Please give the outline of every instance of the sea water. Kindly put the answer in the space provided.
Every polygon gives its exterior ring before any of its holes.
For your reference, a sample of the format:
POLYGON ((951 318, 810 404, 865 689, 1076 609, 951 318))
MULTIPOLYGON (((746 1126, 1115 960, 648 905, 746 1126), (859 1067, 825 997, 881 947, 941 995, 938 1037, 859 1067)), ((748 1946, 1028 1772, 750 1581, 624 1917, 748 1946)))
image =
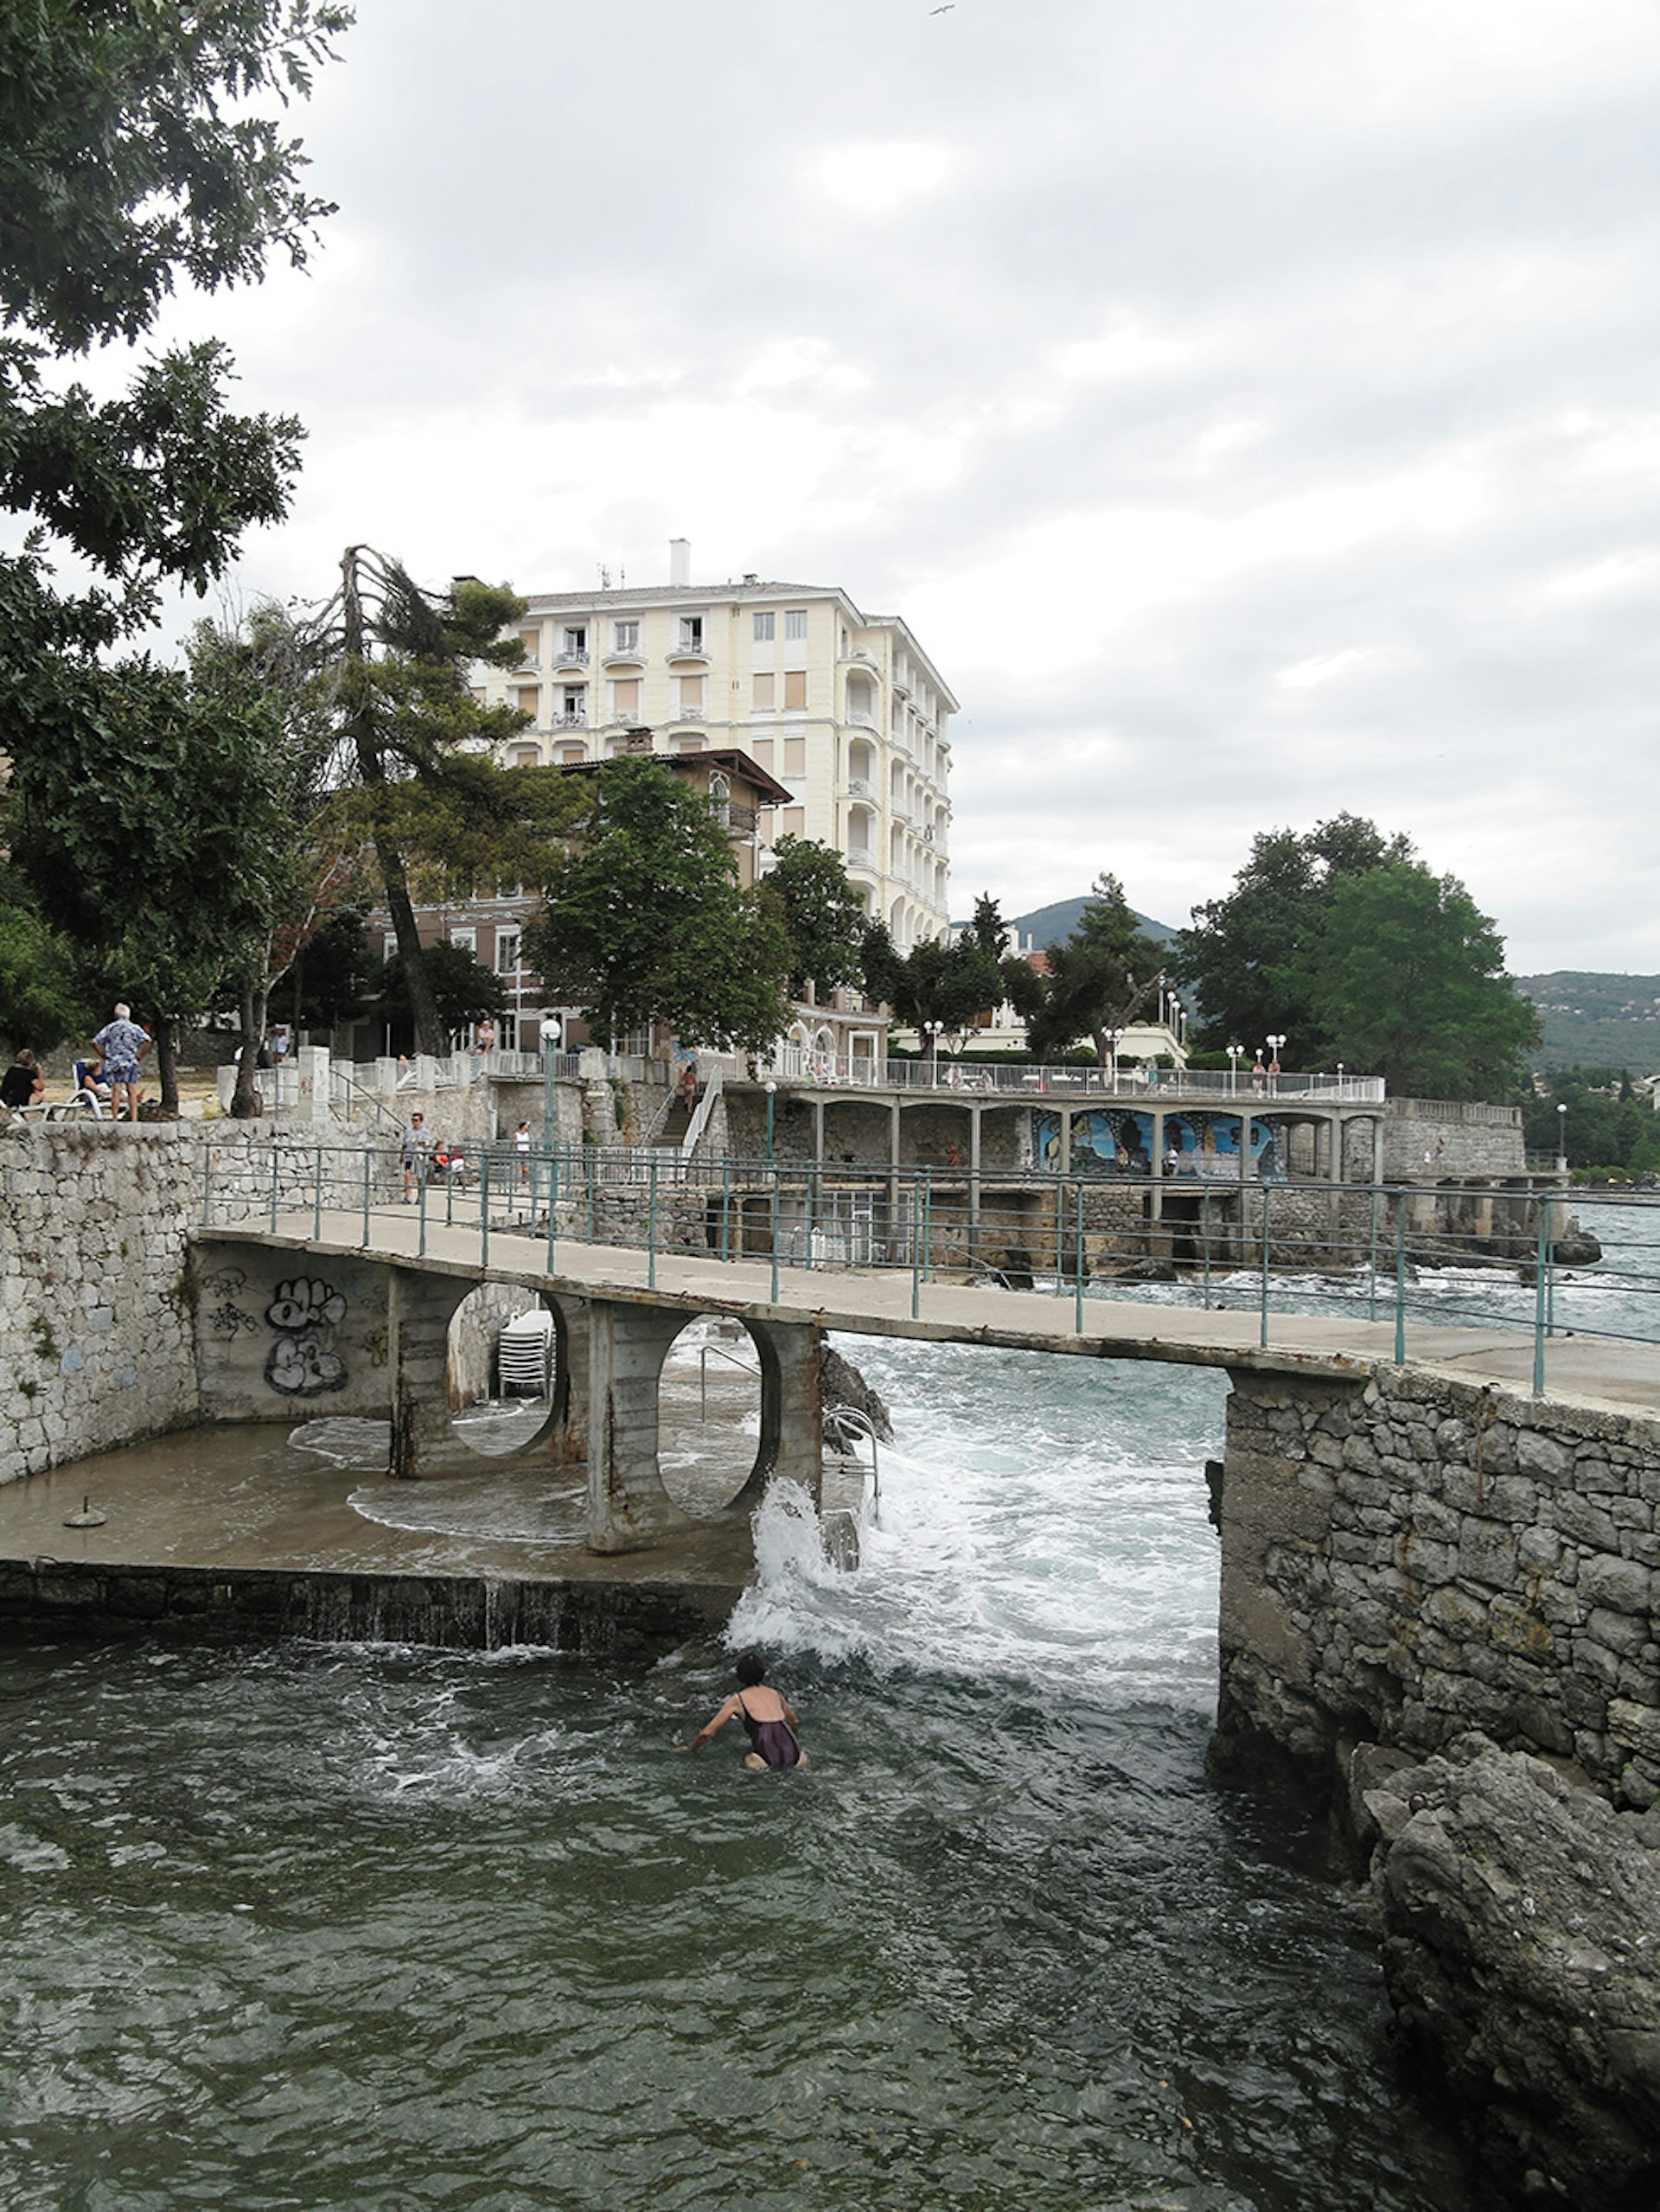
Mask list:
POLYGON ((828 1566, 800 1497, 776 1491, 758 1525, 761 1574, 717 1646, 629 1669, 589 1668, 531 1649, 476 1655, 380 1648, 188 1648, 37 1642, 0 1653, 0 1990, 6 2023, 0 2198, 10 2212, 278 2212, 843 2209, 864 2212, 1454 2212, 1476 2202, 1459 2157, 1399 2062, 1372 1940, 1353 1895, 1326 1877, 1320 1833, 1289 1798, 1214 1786, 1204 1766, 1216 1691, 1216 1547, 1201 1470, 1221 1448, 1224 1383, 1196 1371, 843 1339, 894 1411, 897 1440, 878 1456, 877 1515, 854 1573, 828 1566), (731 1687, 730 1649, 753 1642, 801 1716, 810 1772, 750 1775, 734 1727, 696 1756, 679 1749, 731 1687))

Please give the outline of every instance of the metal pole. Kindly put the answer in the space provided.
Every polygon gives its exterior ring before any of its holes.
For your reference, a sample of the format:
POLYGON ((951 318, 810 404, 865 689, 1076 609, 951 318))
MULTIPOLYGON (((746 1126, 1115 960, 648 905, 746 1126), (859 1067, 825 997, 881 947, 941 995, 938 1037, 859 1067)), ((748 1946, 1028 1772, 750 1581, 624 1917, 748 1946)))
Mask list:
POLYGON ((1261 1198, 1262 1224, 1262 1251, 1260 1336, 1261 1346, 1266 1348, 1268 1340, 1270 1242, 1270 1183, 1261 1181, 1259 1184, 1261 1198))
POLYGON ((720 1255, 723 1265, 730 1259, 731 1170, 730 1155, 723 1157, 722 1168, 721 1242, 720 1255))
POLYGON ((278 1188, 278 1154, 277 1136, 273 1128, 271 1141, 271 1180, 270 1209, 270 1229, 274 1233, 277 1228, 278 1188))
POLYGON ((659 1163, 654 1156, 648 1165, 648 1288, 655 1288, 657 1182, 659 1163))
POLYGON ((418 1192, 418 1256, 425 1257, 426 1250, 427 1208, 427 1179, 426 1164, 417 1152, 417 1169, 418 1192))
POLYGON ((370 1240, 369 1221, 372 1191, 372 1151, 366 1148, 363 1157, 363 1173, 362 1214, 363 1227, 361 1242, 367 1251, 370 1240))
POLYGON ((931 1279, 931 1167, 925 1165, 923 1170, 923 1280, 931 1279))
POLYGON ((482 1152, 480 1189, 481 1265, 488 1265, 489 1220, 488 1215, 489 1156, 486 1147, 482 1152))
POLYGON ((913 1319, 919 1316, 922 1253, 918 1234, 919 1214, 919 1177, 913 1176, 910 1213, 913 1278, 911 1311, 913 1319))
POLYGON ((1403 1187, 1396 1191, 1397 1225, 1396 1229, 1395 1361, 1398 1366, 1405 1361, 1406 1219, 1407 1214, 1407 1195, 1403 1187))
POLYGON ((556 1156, 550 1154, 546 1163, 547 1176, 547 1220, 545 1264, 546 1272, 552 1274, 554 1271, 554 1264, 558 1194, 558 1167, 556 1156))
POLYGON ((1075 1333, 1082 1335, 1084 1287, 1083 1232, 1083 1201, 1082 1182, 1080 1177, 1076 1182, 1076 1253, 1075 1333))
POLYGON ((201 1221, 204 1227, 208 1225, 211 1216, 212 1144, 204 1141, 202 1151, 203 1188, 201 1221))
POLYGON ((1369 1320, 1375 1320, 1376 1316, 1377 1259, 1381 1186, 1376 1182, 1372 1185, 1370 1208, 1369 1320))
POLYGON ((1547 1273, 1549 1264, 1548 1215, 1549 1196, 1542 1193, 1538 1213, 1536 1262, 1535 1350, 1532 1387, 1534 1396, 1542 1395, 1545 1385, 1544 1343, 1548 1327, 1547 1273))
POLYGON ((322 1149, 320 1144, 316 1147, 314 1176, 314 1240, 321 1241, 322 1187, 322 1149))
POLYGON ((778 1243, 780 1194, 778 1169, 776 1164, 772 1167, 771 1220, 771 1301, 776 1305, 778 1300, 779 1274, 779 1259, 778 1243))

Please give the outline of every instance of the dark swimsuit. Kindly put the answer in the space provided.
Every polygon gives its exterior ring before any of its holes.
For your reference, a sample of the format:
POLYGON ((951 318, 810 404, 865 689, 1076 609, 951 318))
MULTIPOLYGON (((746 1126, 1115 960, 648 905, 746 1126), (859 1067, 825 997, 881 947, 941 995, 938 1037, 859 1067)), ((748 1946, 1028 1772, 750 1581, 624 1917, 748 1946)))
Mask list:
POLYGON ((801 1756, 798 1742, 788 1724, 782 1718, 759 1722, 747 1712, 741 1692, 737 1696, 739 1713, 750 1738, 752 1748, 769 1767, 787 1767, 799 1763, 801 1756))

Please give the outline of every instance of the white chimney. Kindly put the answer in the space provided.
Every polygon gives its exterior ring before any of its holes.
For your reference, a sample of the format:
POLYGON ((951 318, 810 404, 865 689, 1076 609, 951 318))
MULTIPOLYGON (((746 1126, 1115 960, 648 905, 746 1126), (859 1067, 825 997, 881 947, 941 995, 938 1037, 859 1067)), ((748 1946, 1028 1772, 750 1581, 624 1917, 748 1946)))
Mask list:
POLYGON ((689 540, 684 537, 669 540, 669 582, 671 586, 689 586, 691 573, 691 551, 689 540))

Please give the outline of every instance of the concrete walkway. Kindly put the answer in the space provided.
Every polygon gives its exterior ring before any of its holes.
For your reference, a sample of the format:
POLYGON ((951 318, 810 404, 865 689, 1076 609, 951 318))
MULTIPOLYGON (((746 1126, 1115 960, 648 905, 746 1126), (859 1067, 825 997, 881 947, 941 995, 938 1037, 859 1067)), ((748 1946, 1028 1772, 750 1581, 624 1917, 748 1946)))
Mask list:
MULTIPOLYGON (((597 1295, 749 1317, 804 1320, 849 1334, 977 1343, 1062 1355, 1338 1375, 1395 1360, 1395 1323, 1344 1316, 1269 1315, 1266 1349, 1259 1312, 1167 1306, 1086 1296, 1079 1331, 1075 1293, 1049 1294, 945 1282, 923 1283, 915 1296, 909 1272, 779 1266, 776 1301, 770 1260, 753 1258, 725 1262, 712 1257, 633 1249, 559 1240, 550 1272, 546 1239, 491 1227, 486 1274, 597 1295)), ((1660 1347, 1557 1334, 1546 1341, 1544 1397, 1548 1400, 1660 1416, 1660 1347)), ((1530 1394, 1534 1378, 1534 1339, 1529 1331, 1408 1323, 1404 1347, 1408 1365, 1530 1394)), ((421 1231, 415 1214, 396 1208, 371 1211, 367 1230, 362 1212, 279 1214, 275 1230, 253 1222, 206 1229, 201 1233, 400 1259, 416 1258, 421 1231)), ((428 1218, 424 1264, 478 1276, 482 1238, 477 1222, 449 1227, 428 1218)))

